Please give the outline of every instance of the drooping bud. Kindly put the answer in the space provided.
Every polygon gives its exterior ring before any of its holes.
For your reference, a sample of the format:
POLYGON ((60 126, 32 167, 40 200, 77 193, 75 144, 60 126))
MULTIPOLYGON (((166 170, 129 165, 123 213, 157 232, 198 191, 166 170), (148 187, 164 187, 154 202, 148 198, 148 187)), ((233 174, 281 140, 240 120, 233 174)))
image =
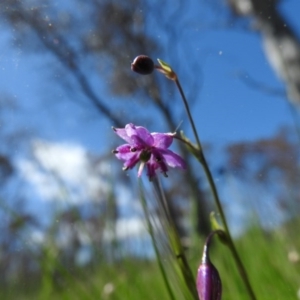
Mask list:
POLYGON ((197 278, 197 287, 198 295, 200 300, 220 300, 222 293, 222 286, 220 277, 219 273, 215 267, 211 262, 209 256, 208 249, 209 251, 209 245, 211 238, 213 234, 219 231, 219 230, 211 233, 207 239, 204 247, 203 252, 201 263, 198 269, 197 278))
POLYGON ((142 75, 147 75, 152 73, 154 69, 154 64, 153 60, 149 57, 145 55, 140 55, 136 57, 131 65, 131 70, 138 73, 142 75))

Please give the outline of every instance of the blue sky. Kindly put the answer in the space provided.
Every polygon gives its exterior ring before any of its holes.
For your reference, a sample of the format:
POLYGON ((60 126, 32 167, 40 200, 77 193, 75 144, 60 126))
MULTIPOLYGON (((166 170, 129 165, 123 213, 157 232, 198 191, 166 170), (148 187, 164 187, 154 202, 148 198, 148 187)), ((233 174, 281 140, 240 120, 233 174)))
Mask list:
MULTIPOLYGON (((261 39, 258 33, 240 30, 220 29, 203 30, 203 22, 198 22, 184 28, 185 34, 175 42, 180 56, 179 62, 168 61, 168 49, 163 49, 161 58, 170 63, 175 70, 179 70, 179 77, 185 90, 189 94, 189 85, 184 78, 191 76, 199 79, 199 89, 193 111, 202 140, 206 142, 221 144, 244 139, 252 140, 259 137, 272 135, 282 124, 292 124, 292 120, 286 99, 267 95, 246 85, 236 74, 248 73, 251 77, 265 85, 284 91, 284 87, 273 71, 266 59, 262 48, 261 39), (196 58, 198 62, 198 68, 182 68, 180 64, 188 64, 196 58)), ((66 93, 63 87, 51 81, 51 64, 56 62, 50 55, 40 53, 36 54, 28 53, 24 49, 11 46, 10 42, 14 39, 14 34, 3 26, 0 35, 1 52, 0 59, 0 91, 15 97, 22 110, 22 117, 14 119, 16 123, 22 122, 38 131, 46 138, 76 141, 97 152, 101 149, 93 128, 101 131, 109 129, 110 125, 89 113, 82 105, 70 100, 71 94, 66 93), (46 94, 49 104, 45 105, 44 97, 46 94), (93 120, 92 129, 89 119, 93 120)), ((299 34, 300 21, 297 17, 297 12, 300 8, 299 2, 290 0, 285 2, 282 6, 286 15, 299 34)), ((164 36, 166 32, 162 33, 160 28, 154 29, 153 35, 164 36)), ((206 7, 209 20, 211 11, 206 7)), ((180 105, 180 101, 175 101, 180 105)))
MULTIPOLYGON (((266 59, 259 34, 255 32, 218 27, 218 17, 209 6, 202 3, 190 7, 183 17, 183 21, 177 24, 176 19, 170 19, 170 24, 182 33, 170 42, 168 29, 163 31, 156 17, 163 12, 147 16, 149 24, 147 30, 151 30, 151 35, 162 41, 161 58, 172 65, 178 74, 187 95, 192 94, 190 80, 196 81, 197 96, 192 111, 202 141, 219 147, 231 142, 256 139, 271 136, 283 125, 294 125, 286 99, 265 94, 246 85, 237 75, 246 73, 257 81, 269 87, 284 91, 284 86, 274 72, 266 59), (174 45, 174 50, 170 45, 174 45), (177 60, 172 61, 177 56, 177 60)), ((35 136, 53 143, 72 143, 96 153, 106 152, 113 147, 110 128, 113 124, 89 110, 87 102, 71 81, 68 86, 59 84, 65 79, 55 80, 56 76, 63 76, 52 69, 60 65, 54 57, 45 52, 29 53, 21 46, 12 46, 15 37, 13 31, 0 23, 0 93, 13 97, 20 108, 9 113, 9 126, 28 130, 35 136)), ((296 31, 300 36, 300 21, 299 16, 300 4, 298 0, 283 1, 280 7, 296 31)), ((140 108, 133 98, 127 108, 129 112, 137 113, 140 108)), ((175 103, 177 112, 182 110, 179 94, 175 94, 176 99, 169 99, 175 103)), ((100 91, 106 91, 105 85, 107 80, 104 75, 98 87, 100 91)), ((116 97, 111 94, 104 94, 109 103, 116 97)), ((159 2, 153 2, 153 7, 160 8, 159 2)), ((13 149, 14 153, 18 154, 19 149, 13 149)), ((159 123, 159 130, 164 130, 159 123)), ((132 120, 124 120, 125 124, 132 120)), ((188 127, 184 118, 183 123, 188 127)), ((158 130, 153 126, 152 131, 158 130)))

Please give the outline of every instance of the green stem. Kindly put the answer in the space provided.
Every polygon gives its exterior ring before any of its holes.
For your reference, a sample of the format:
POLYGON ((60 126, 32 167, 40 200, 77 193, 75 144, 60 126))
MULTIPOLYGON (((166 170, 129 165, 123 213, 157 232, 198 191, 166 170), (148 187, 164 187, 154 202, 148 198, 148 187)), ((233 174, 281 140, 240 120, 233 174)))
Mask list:
POLYGON ((246 271, 237 251, 229 230, 229 229, 223 209, 221 203, 217 190, 215 183, 205 157, 202 150, 201 144, 189 107, 187 100, 184 94, 183 90, 176 75, 175 80, 174 80, 178 88, 182 98, 188 117, 189 121, 190 121, 195 138, 196 139, 197 147, 193 145, 188 141, 184 139, 180 139, 189 145, 188 146, 194 150, 190 152, 192 152, 196 157, 202 165, 215 201, 218 210, 226 233, 228 238, 228 245, 232 253, 234 259, 236 263, 240 274, 248 292, 251 299, 256 300, 256 297, 253 290, 251 285, 246 271))
POLYGON ((151 239, 153 244, 156 257, 165 285, 167 289, 168 294, 171 300, 175 300, 176 299, 169 282, 168 277, 161 258, 160 255, 158 247, 155 239, 154 232, 151 221, 150 220, 149 213, 145 197, 143 192, 143 188, 141 180, 140 183, 140 198, 142 205, 148 228, 151 239))
POLYGON ((188 102, 186 98, 180 83, 176 75, 175 83, 181 95, 186 111, 187 115, 192 127, 193 133, 195 137, 197 143, 197 147, 198 145, 199 149, 201 149, 201 145, 200 141, 195 124, 192 117, 189 107, 188 102))
POLYGON ((256 300, 256 297, 253 290, 248 277, 247 273, 238 253, 230 233, 225 215, 219 198, 215 183, 214 182, 213 178, 203 153, 202 154, 202 165, 207 178, 215 200, 216 205, 220 214, 225 230, 227 234, 228 241, 228 245, 231 251, 238 268, 240 274, 248 291, 249 295, 252 300, 256 300))
POLYGON ((185 282, 190 292, 194 299, 198 299, 198 295, 197 290, 195 285, 194 276, 192 271, 188 263, 180 238, 178 231, 173 218, 170 216, 169 209, 169 205, 165 198, 164 191, 162 187, 161 183, 158 177, 154 180, 154 186, 157 191, 160 201, 158 202, 164 206, 163 211, 165 212, 168 223, 168 227, 167 234, 169 237, 169 241, 170 241, 180 269, 185 282))

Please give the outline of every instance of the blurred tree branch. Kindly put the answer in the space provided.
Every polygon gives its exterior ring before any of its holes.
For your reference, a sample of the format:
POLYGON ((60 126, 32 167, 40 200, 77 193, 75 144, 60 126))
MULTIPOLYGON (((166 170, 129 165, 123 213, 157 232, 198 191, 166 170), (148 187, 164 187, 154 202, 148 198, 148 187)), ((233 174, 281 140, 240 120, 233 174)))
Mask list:
MULTIPOLYGON (((45 50, 52 54, 75 80, 83 93, 98 112, 117 127, 122 127, 126 122, 120 108, 116 107, 116 102, 105 99, 92 83, 93 78, 104 79, 113 94, 123 97, 134 96, 147 100, 139 100, 142 108, 145 101, 152 104, 172 132, 177 127, 178 121, 174 109, 174 101, 163 96, 170 90, 171 84, 158 75, 141 77, 137 76, 130 71, 130 63, 135 56, 142 53, 150 55, 157 53, 161 43, 146 33, 144 29, 146 25, 145 16, 139 8, 147 4, 137 0, 131 0, 124 3, 117 1, 101 1, 91 0, 84 3, 74 0, 73 4, 79 6, 84 13, 77 14, 75 10, 60 11, 59 7, 45 0, 41 6, 32 5, 30 1, 10 0, 4 0, 5 9, 2 13, 11 26, 16 31, 20 42, 26 43, 27 50, 45 50)), ((199 186, 199 175, 196 175, 188 158, 188 152, 180 145, 181 152, 190 166, 182 179, 186 184, 178 186, 188 187, 189 193, 196 204, 198 225, 197 232, 206 234, 209 230, 209 226, 205 194, 199 186)), ((180 228, 181 210, 171 198, 178 197, 178 188, 176 196, 171 187, 169 195, 175 224, 180 228)), ((156 116, 153 120, 143 107, 140 113, 127 116, 133 122, 144 117, 156 123, 156 116)), ((171 31, 173 40, 177 33, 165 20, 161 20, 171 31)), ((188 197, 183 190, 184 198, 180 201, 186 201, 188 197)), ((179 7, 174 13, 178 16, 180 12, 179 7)))
POLYGON ((286 215, 289 217, 297 216, 300 209, 299 202, 299 194, 300 196, 299 183, 300 174, 299 167, 299 153, 298 141, 294 141, 290 129, 283 128, 273 136, 269 138, 262 139, 251 142, 241 142, 230 145, 226 148, 227 156, 227 170, 244 183, 251 184, 267 189, 274 198, 274 203, 276 203, 276 198, 280 200, 279 204, 286 210, 286 215))
POLYGON ((300 46, 299 39, 293 29, 290 25, 288 20, 282 15, 278 7, 280 1, 276 0, 227 0, 230 8, 236 16, 250 18, 255 21, 254 27, 261 34, 266 55, 275 72, 279 75, 285 83, 289 100, 298 108, 300 107, 300 46))

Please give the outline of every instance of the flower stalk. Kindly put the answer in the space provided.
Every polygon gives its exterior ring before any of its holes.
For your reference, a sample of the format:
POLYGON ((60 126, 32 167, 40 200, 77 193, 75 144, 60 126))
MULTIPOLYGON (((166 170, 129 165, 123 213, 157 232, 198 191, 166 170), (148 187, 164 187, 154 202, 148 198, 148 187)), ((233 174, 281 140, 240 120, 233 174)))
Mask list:
POLYGON ((213 195, 214 200, 221 218, 225 231, 227 235, 228 245, 230 249, 234 259, 237 265, 239 272, 247 290, 249 295, 252 300, 257 300, 251 285, 245 268, 236 249, 235 245, 231 236, 230 232, 224 212, 218 193, 215 183, 210 170, 202 149, 201 143, 195 127, 193 119, 189 109, 188 103, 185 96, 177 76, 175 82, 181 96, 187 112, 188 118, 192 127, 193 132, 198 146, 195 152, 197 158, 201 164, 203 168, 213 195))
POLYGON ((245 268, 240 258, 230 233, 226 218, 223 209, 217 190, 216 186, 207 162, 203 152, 200 140, 189 107, 188 102, 186 98, 177 75, 167 63, 158 60, 160 64, 157 68, 158 70, 166 75, 166 77, 174 81, 178 89, 184 104, 187 114, 190 123, 196 140, 197 148, 189 142, 189 147, 192 147, 194 151, 191 152, 198 160, 201 164, 203 168, 213 195, 214 200, 221 218, 227 236, 228 244, 234 259, 237 265, 238 270, 244 283, 249 295, 252 300, 256 300, 256 297, 251 285, 245 268))
MULTIPOLYGON (((165 75, 169 79, 175 82, 181 96, 196 142, 196 146, 183 136, 172 135, 186 144, 191 151, 191 153, 195 156, 202 166, 210 187, 216 206, 220 215, 221 220, 223 224, 227 239, 227 244, 230 249, 237 266, 239 272, 251 299, 257 300, 251 285, 246 271, 237 251, 229 230, 227 222, 219 196, 214 180, 205 157, 192 115, 189 108, 188 102, 186 98, 177 75, 173 69, 165 62, 159 59, 158 58, 159 65, 154 65, 154 64, 151 58, 145 55, 139 55, 134 61, 131 66, 131 69, 136 72, 143 75, 151 74, 155 69, 165 75)), ((164 169, 161 167, 156 165, 156 169, 154 171, 159 168, 164 169)), ((125 167, 126 161, 124 165, 125 167)))

